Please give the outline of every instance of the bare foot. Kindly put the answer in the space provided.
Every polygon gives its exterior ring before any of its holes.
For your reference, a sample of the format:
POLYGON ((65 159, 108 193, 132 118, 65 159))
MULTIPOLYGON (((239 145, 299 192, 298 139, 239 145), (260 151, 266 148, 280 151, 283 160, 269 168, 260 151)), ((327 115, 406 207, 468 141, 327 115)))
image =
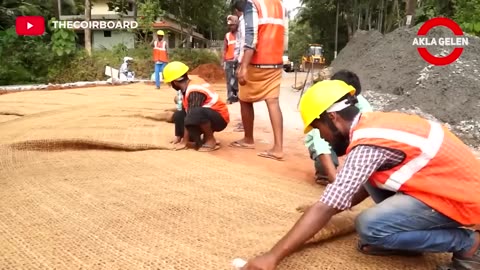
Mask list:
POLYGON ((182 140, 182 138, 180 137, 176 137, 169 143, 173 144, 177 144, 181 142, 182 140))
POLYGON ((283 155, 284 154, 280 152, 273 152, 272 150, 269 150, 258 153, 257 155, 261 157, 273 159, 278 161, 282 161, 284 160, 283 155))
POLYGON ((244 139, 236 141, 235 141, 231 143, 230 144, 229 146, 231 147, 245 149, 254 149, 255 147, 255 145, 253 141, 250 143, 248 142, 244 139))

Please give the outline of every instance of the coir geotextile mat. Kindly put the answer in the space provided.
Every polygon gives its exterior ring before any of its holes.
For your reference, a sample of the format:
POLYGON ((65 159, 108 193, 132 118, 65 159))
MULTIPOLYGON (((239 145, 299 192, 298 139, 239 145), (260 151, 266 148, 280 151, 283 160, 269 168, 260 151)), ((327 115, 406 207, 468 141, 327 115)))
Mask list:
MULTIPOLYGON (((174 127, 166 122, 164 109, 172 108, 173 91, 154 91, 151 86, 130 85, 118 87, 18 93, 0 96, 0 269, 186 269, 205 270, 230 269, 231 260, 237 257, 247 258, 266 250, 287 232, 300 215, 295 208, 299 205, 315 201, 320 195, 319 190, 311 186, 279 177, 266 171, 258 171, 201 153, 190 151, 173 152, 167 149, 174 127)), ((365 256, 355 250, 356 236, 351 234, 313 245, 287 259, 279 269, 434 269, 435 265, 449 261, 449 255, 428 255, 418 258, 382 258, 365 256)), ((358 210, 340 214, 314 241, 352 232, 354 217, 358 210)))

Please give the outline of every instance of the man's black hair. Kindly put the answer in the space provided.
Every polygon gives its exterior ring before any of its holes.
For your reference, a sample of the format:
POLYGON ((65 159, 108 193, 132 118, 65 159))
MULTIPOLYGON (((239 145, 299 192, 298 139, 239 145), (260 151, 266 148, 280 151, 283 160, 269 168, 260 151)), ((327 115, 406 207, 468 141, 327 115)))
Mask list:
POLYGON ((232 10, 236 10, 235 9, 239 11, 244 12, 244 11, 246 4, 246 0, 233 0, 232 3, 232 10))
MULTIPOLYGON (((348 100, 349 106, 340 111, 335 112, 345 120, 348 121, 353 121, 356 115, 360 112, 358 108, 354 105, 358 103, 358 101, 356 97, 349 94, 344 95, 339 101, 348 100)), ((324 123, 328 123, 329 119, 328 114, 325 110, 320 116, 319 120, 324 123)))
POLYGON ((361 90, 361 85, 359 77, 353 72, 348 70, 342 69, 344 70, 340 70, 334 74, 331 78, 331 80, 340 80, 352 86, 356 89, 356 91, 355 95, 357 96, 361 94, 362 88, 361 90))

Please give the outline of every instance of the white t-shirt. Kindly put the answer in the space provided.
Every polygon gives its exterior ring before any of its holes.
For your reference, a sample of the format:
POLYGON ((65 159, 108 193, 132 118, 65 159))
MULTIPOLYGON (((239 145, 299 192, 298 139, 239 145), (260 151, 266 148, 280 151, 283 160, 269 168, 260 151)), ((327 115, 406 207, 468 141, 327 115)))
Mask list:
POLYGON ((129 63, 126 62, 122 63, 122 64, 119 71, 121 73, 127 73, 128 71, 128 64, 129 63))

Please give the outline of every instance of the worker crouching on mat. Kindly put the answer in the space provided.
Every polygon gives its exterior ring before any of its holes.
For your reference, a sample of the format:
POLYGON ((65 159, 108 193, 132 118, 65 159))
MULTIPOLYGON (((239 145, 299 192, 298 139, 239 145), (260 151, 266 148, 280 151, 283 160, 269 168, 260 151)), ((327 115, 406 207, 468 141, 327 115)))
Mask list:
POLYGON ((176 138, 174 142, 176 145, 175 150, 194 148, 199 151, 211 151, 216 150, 220 147, 214 136, 214 132, 219 132, 225 129, 229 122, 229 114, 227 106, 220 98, 218 94, 214 91, 208 83, 201 79, 191 80, 187 74, 189 68, 183 63, 175 61, 166 65, 163 71, 163 77, 165 82, 170 84, 174 89, 181 92, 182 105, 182 109, 175 112, 174 117, 176 138))
MULTIPOLYGON (((305 145, 309 151, 311 159, 314 160, 315 172, 315 179, 318 184, 325 185, 334 181, 339 163, 337 155, 331 148, 328 142, 323 139, 322 138, 318 129, 313 129, 305 136, 305 145)), ((353 72, 346 70, 340 70, 331 77, 331 80, 340 80, 354 87, 356 91, 355 94, 357 98, 358 102, 355 106, 362 112, 371 112, 372 108, 368 101, 361 95, 361 85, 359 77, 353 72)))
POLYGON ((480 162, 466 145, 443 125, 414 115, 389 112, 374 112, 360 113, 356 105, 355 88, 339 80, 326 80, 316 84, 303 95, 299 108, 304 124, 304 133, 309 132, 313 128, 319 129, 322 136, 339 156, 347 155, 345 165, 338 173, 334 182, 327 186, 321 198, 307 210, 288 233, 268 252, 249 261, 243 270, 273 270, 283 259, 297 250, 327 224, 333 215, 357 205, 371 195, 376 205, 363 211, 356 219, 356 230, 359 236, 358 251, 368 255, 419 255, 423 252, 438 253, 453 253, 451 265, 437 269, 471 270, 480 268, 480 232, 465 228, 480 223, 480 162))

